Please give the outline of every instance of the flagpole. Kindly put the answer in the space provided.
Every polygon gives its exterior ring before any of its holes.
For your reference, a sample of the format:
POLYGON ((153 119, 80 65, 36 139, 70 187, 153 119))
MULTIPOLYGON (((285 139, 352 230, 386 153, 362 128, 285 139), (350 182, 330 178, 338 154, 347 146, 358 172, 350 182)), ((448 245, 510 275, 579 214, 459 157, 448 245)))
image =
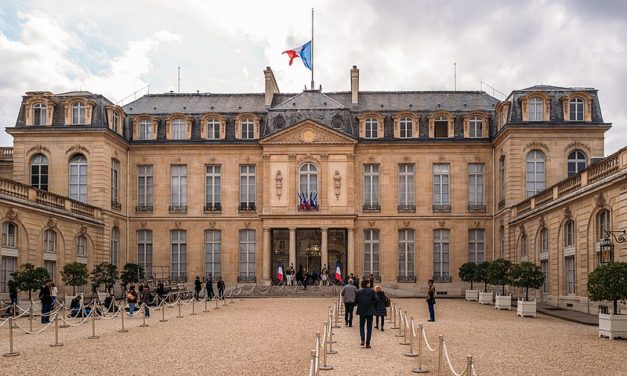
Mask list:
POLYGON ((312 8, 311 15, 311 32, 312 36, 311 41, 311 68, 312 66, 311 73, 311 90, 314 90, 314 8, 312 8))

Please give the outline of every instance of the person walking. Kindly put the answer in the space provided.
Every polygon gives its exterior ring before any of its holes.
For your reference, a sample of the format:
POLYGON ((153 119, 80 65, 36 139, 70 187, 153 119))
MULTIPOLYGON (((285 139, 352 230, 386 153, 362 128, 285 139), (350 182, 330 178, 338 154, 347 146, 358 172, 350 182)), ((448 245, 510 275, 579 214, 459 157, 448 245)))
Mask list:
POLYGON ((352 279, 348 279, 348 284, 343 287, 341 293, 342 298, 345 308, 345 326, 352 327, 353 315, 353 309, 355 305, 355 300, 357 289, 353 284, 352 279))
POLYGON ((428 282, 429 287, 426 302, 427 300, 430 319, 427 321, 431 322, 435 322, 435 316, 434 305, 436 304, 435 297, 435 291, 434 282, 431 278, 428 282))
POLYGON ((131 285, 126 295, 126 298, 129 305, 129 315, 132 319, 134 316, 135 306, 137 302, 138 298, 138 295, 135 289, 135 285, 131 285))
POLYGON ((376 295, 378 300, 375 309, 376 313, 375 324, 375 329, 379 329, 384 332, 384 324, 385 320, 387 303, 388 299, 386 295, 382 289, 380 285, 376 285, 374 289, 376 295))
POLYGON ((144 306, 144 314, 146 318, 150 317, 150 312, 149 308, 150 300, 150 288, 148 284, 149 283, 145 283, 141 296, 141 302, 144 306))
POLYGON ((11 304, 11 306, 6 310, 7 314, 11 311, 10 315, 17 315, 17 308, 16 308, 18 300, 18 284, 15 280, 11 279, 7 283, 9 291, 9 296, 11 304))
POLYGON ((217 286, 219 294, 219 298, 222 300, 224 300, 225 283, 222 278, 223 277, 219 277, 219 279, 217 283, 217 286))
POLYGON ((58 297, 58 290, 55 284, 56 283, 51 283, 51 308, 54 308, 56 302, 58 297))
POLYGON ((199 276, 196 276, 194 283, 194 292, 195 290, 194 296, 197 301, 199 301, 199 298, 200 292, 202 288, 202 284, 200 280, 199 276))
POLYGON ((212 275, 210 272, 207 277, 206 283, 206 292, 208 299, 213 299, 214 297, 213 284, 212 275))
POLYGON ((362 281, 361 287, 357 292, 355 302, 357 306, 357 314, 360 315, 360 331, 361 345, 371 349, 371 341, 373 317, 376 312, 375 307, 378 299, 373 290, 368 287, 368 281, 362 281))
POLYGON ((52 302, 51 291, 51 280, 46 280, 45 285, 40 289, 39 296, 40 301, 42 306, 41 311, 42 315, 41 320, 41 324, 45 324, 50 322, 49 312, 51 311, 52 302))

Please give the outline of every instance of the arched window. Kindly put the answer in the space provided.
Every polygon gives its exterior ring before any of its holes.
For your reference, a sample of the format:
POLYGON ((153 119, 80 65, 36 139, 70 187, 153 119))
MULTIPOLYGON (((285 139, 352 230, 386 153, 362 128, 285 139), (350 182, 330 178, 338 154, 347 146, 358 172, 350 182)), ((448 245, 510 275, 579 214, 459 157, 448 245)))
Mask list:
POLYGON ((573 98, 575 99, 571 99, 569 103, 570 121, 583 121, 584 119, 584 101, 580 98, 573 98))
POLYGON ((273 122, 274 128, 275 130, 279 130, 284 128, 285 126, 285 119, 283 118, 284 117, 280 115, 276 117, 273 122))
POLYGON ((587 163, 587 159, 586 155, 583 151, 579 150, 573 150, 568 156, 568 176, 574 175, 580 172, 586 168, 587 163))
POLYGON ((570 220, 565 223, 564 228, 564 241, 565 247, 571 247, 575 245, 575 222, 572 220, 570 220))
POLYGON ((413 119, 410 117, 402 117, 399 122, 400 128, 400 138, 412 138, 413 124, 413 119))
POLYGON ((439 116, 435 119, 434 124, 434 137, 437 138, 447 138, 449 137, 448 130, 448 119, 444 116, 439 116))
POLYGON ((528 115, 529 121, 544 121, 544 101, 538 98, 531 98, 528 103, 528 115))
POLYGON ((483 122, 481 117, 476 115, 472 117, 471 117, 469 121, 469 137, 472 138, 481 138, 483 135, 483 122))
POLYGON ((545 158, 543 153, 538 150, 533 150, 527 155, 526 162, 526 187, 527 197, 530 197, 545 189, 545 158))
POLYGON ((543 228, 540 232, 539 246, 540 252, 541 253, 548 253, 549 251, 549 233, 547 228, 543 228))
POLYGON ((250 119, 243 119, 241 122, 241 139, 254 139, 254 121, 250 119))
POLYGON ((47 119, 47 106, 41 103, 37 103, 33 105, 33 125, 46 125, 47 119))
POLYGON ((300 167, 299 172, 299 182, 300 192, 298 193, 304 194, 308 198, 313 198, 318 192, 318 171, 316 165, 309 163, 305 163, 300 167))
POLYGON ((2 246, 10 248, 16 248, 17 240, 17 226, 12 222, 7 221, 2 223, 2 246))
POLYGON ((56 251, 56 234, 53 230, 49 229, 48 229, 44 231, 44 252, 47 253, 55 253, 56 251))
POLYGON ((364 123, 365 129, 365 138, 370 139, 374 138, 378 138, 378 123, 377 119, 371 117, 366 119, 364 123))
POLYGON ((333 116, 332 121, 332 127, 336 129, 340 129, 344 127, 344 122, 342 117, 338 114, 337 114, 333 116))
POLYGON ((74 103, 72 106, 72 124, 76 125, 79 124, 85 124, 85 106, 83 103, 77 102, 79 103, 74 103))
POLYGON ((117 227, 113 227, 111 231, 110 250, 110 263, 117 266, 118 265, 119 249, 119 230, 117 227))
POLYGON ((77 154, 70 160, 69 167, 69 198, 86 203, 87 201, 87 160, 83 154, 77 154))
POLYGON ((520 253, 523 258, 528 256, 528 238, 526 234, 524 234, 521 236, 520 243, 520 253))
POLYGON ((172 121, 172 139, 175 140, 182 140, 186 138, 186 124, 185 120, 181 119, 177 119, 172 121))
POLYGON ((212 118, 207 121, 207 138, 210 139, 219 139, 220 137, 220 123, 217 119, 213 118, 212 118))
POLYGON ((142 140, 148 140, 152 139, 152 136, 153 132, 152 127, 153 126, 152 121, 148 120, 141 120, 139 123, 139 139, 142 140))
POLYGON ((79 257, 87 257, 87 242, 86 237, 81 235, 77 237, 76 248, 76 256, 79 257))
POLYGON ((38 189, 44 190, 48 191, 48 160, 46 156, 42 154, 37 154, 32 157, 30 166, 31 176, 31 186, 38 189))

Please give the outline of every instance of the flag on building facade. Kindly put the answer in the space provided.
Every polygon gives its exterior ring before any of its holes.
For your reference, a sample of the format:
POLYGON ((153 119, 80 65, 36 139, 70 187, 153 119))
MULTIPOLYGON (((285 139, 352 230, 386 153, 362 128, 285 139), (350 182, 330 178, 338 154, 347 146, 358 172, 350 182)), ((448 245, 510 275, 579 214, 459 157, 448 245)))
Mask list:
POLYGON ((280 262, 278 267, 277 274, 277 280, 281 282, 282 280, 283 282, 283 269, 281 264, 280 262))
POLYGON ((295 58, 300 58, 307 69, 312 70, 312 41, 308 41, 308 42, 301 46, 296 48, 284 51, 282 54, 287 54, 289 58, 289 65, 291 66, 295 58))
POLYGON ((336 266, 335 277, 336 281, 341 282, 342 280, 341 270, 340 263, 338 262, 336 262, 336 266))

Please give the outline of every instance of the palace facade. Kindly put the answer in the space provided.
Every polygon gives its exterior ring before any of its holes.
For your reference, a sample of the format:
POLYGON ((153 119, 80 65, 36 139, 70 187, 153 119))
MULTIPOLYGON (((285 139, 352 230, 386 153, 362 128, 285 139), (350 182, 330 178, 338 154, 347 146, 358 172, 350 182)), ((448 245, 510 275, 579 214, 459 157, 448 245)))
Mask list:
MULTIPOLYGON (((222 276, 228 283, 270 283, 280 265, 319 271, 325 264, 333 272, 338 265, 342 273, 373 274, 385 287, 423 289, 430 277, 440 284, 437 290, 459 295, 466 286, 456 275, 460 264, 504 257, 516 262, 527 259, 542 265, 548 278, 541 298, 580 310, 587 308, 586 276, 595 266, 601 230, 627 228, 627 149, 604 158, 604 134, 611 126, 603 120, 596 89, 538 86, 517 90, 501 101, 480 91, 430 91, 360 92, 358 68, 350 69, 350 91, 327 93, 314 89, 295 94, 281 94, 270 67, 264 71, 265 93, 253 94, 166 93, 146 95, 122 107, 90 92, 27 92, 23 99, 15 126, 6 128, 15 143, 0 156, 0 217, 2 221, 2 293, 9 273, 25 261, 45 266, 59 282, 62 264, 78 261, 90 266, 102 262, 143 264, 150 279, 190 282, 197 276, 222 276)), ((627 246, 616 243, 615 258, 627 261, 627 246)))

